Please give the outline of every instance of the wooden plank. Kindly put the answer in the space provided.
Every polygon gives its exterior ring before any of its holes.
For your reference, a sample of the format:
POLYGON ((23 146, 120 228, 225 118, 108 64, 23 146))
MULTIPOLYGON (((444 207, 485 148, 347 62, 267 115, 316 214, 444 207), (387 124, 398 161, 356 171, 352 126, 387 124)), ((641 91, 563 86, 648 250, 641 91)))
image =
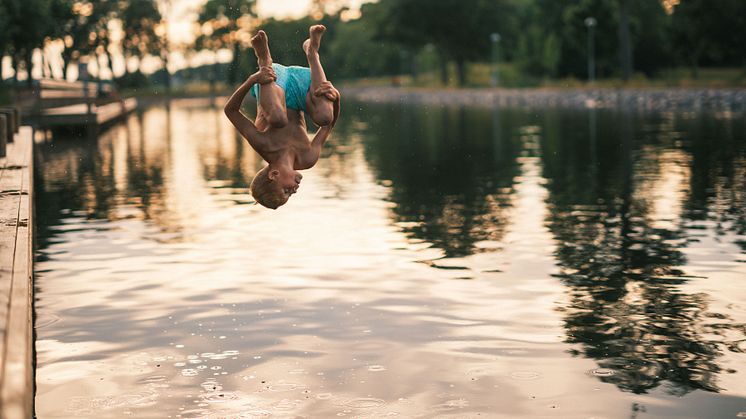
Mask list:
POLYGON ((120 102, 114 102, 99 106, 92 106, 91 110, 91 114, 87 114, 87 105, 83 104, 79 104, 47 109, 44 110, 43 115, 42 125, 47 127, 58 126, 81 126, 98 124, 103 125, 125 116, 135 110, 137 106, 137 100, 130 98, 120 102))
POLYGON ((15 142, 3 166, 0 184, 15 186, 5 190, 2 200, 12 197, 12 201, 15 208, 15 231, 10 268, 10 280, 7 315, 0 318, 0 322, 4 323, 3 347, 0 354, 0 417, 7 419, 23 419, 33 417, 32 316, 33 237, 33 189, 32 185, 33 179, 33 147, 32 132, 29 127, 24 127, 19 136, 19 140, 15 142))
MULTIPOLYGON (((17 230, 17 222, 20 205, 20 192, 14 193, 21 183, 22 168, 12 168, 11 164, 6 157, 3 163, 3 168, 0 172, 0 377, 3 369, 2 357, 5 352, 6 323, 12 279, 12 270, 17 230)), ((10 159, 15 156, 18 143, 11 143, 8 148, 10 159)))
MULTIPOLYGON (((84 103, 76 104, 58 107, 45 109, 43 111, 44 116, 65 115, 78 115, 87 113, 87 105, 84 103)), ((92 105, 92 111, 95 111, 96 107, 92 105)))
MULTIPOLYGON (((38 81, 42 90, 75 90, 82 91, 85 85, 85 83, 78 81, 71 82, 69 81, 49 79, 42 79, 38 81)), ((95 79, 87 83, 87 87, 89 91, 98 92, 98 83, 95 79)), ((104 80, 101 84, 101 91, 108 92, 112 91, 112 84, 104 80)))

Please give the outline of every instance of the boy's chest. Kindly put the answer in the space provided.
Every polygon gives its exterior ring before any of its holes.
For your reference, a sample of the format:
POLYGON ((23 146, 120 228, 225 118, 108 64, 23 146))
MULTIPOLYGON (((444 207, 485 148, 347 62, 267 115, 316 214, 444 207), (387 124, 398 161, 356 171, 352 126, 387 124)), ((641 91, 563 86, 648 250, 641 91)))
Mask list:
POLYGON ((311 143, 308 136, 304 130, 286 130, 283 132, 274 132, 270 135, 269 148, 274 152, 289 152, 299 158, 301 158, 311 150, 311 143))

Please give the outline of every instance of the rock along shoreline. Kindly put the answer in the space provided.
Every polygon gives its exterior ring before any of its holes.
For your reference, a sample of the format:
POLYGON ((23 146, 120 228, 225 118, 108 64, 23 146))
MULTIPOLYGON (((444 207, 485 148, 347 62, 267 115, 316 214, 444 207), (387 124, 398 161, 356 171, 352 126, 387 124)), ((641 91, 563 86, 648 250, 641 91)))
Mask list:
POLYGON ((453 105, 458 106, 526 108, 607 109, 659 111, 713 111, 742 112, 746 111, 746 89, 558 89, 444 89, 440 90, 388 87, 351 87, 342 89, 344 98, 367 102, 415 104, 443 106, 453 105))

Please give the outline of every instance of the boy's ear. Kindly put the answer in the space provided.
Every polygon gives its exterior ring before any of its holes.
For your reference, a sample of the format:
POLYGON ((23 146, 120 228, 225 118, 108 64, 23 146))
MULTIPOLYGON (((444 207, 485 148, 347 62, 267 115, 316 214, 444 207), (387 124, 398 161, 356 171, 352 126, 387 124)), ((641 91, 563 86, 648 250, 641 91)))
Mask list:
POLYGON ((272 169, 268 174, 268 178, 271 182, 272 181, 276 180, 279 175, 279 170, 275 169, 272 169))

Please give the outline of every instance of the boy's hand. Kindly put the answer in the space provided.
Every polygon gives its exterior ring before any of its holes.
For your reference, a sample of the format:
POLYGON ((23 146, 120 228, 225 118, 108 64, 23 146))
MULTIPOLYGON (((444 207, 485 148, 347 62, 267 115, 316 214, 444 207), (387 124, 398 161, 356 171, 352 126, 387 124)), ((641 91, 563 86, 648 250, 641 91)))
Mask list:
POLYGON ((322 96, 326 97, 329 101, 335 102, 340 99, 340 94, 338 90, 333 86, 331 82, 326 81, 321 83, 319 87, 314 91, 314 96, 322 96))
POLYGON ((275 72, 272 68, 267 66, 263 66, 255 73, 251 77, 255 83, 257 83, 261 85, 271 83, 277 80, 277 77, 275 72))

